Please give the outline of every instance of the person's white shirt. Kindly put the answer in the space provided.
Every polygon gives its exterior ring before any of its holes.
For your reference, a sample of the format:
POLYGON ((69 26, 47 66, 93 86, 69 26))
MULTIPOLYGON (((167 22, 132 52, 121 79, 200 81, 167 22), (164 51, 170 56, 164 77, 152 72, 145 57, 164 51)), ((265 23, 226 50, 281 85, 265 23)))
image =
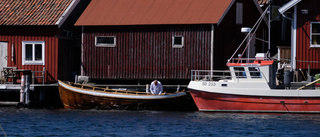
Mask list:
POLYGON ((156 86, 155 81, 153 81, 150 86, 150 92, 155 95, 159 95, 163 92, 163 88, 161 82, 160 81, 156 81, 157 85, 156 86))

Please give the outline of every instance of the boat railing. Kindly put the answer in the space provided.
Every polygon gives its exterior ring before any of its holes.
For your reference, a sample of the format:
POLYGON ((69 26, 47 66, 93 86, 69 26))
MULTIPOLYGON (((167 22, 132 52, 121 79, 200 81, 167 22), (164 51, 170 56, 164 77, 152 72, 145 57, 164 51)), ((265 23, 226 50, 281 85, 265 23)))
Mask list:
POLYGON ((252 63, 257 60, 272 60, 269 58, 231 58, 233 59, 229 60, 229 63, 252 63))
POLYGON ((233 78, 238 81, 242 79, 249 79, 247 78, 258 80, 260 79, 265 81, 268 82, 267 78, 266 77, 262 71, 244 71, 238 70, 234 71, 224 70, 191 70, 191 81, 211 81, 226 80, 230 80, 233 78), (231 73, 234 74, 234 77, 232 77, 231 73))
POLYGON ((231 74, 229 70, 191 70, 191 81, 196 81, 200 80, 207 81, 216 80, 229 79, 233 78, 231 76, 231 74))
MULTIPOLYGON (((98 87, 88 85, 84 85, 79 83, 68 82, 69 85, 83 89, 96 91, 105 92, 115 93, 126 94, 132 94, 147 95, 151 95, 151 93, 144 92, 140 91, 132 91, 124 89, 113 89, 98 87)), ((177 92, 187 92, 183 89, 182 91, 178 91, 178 90, 174 93, 169 93, 165 91, 162 93, 166 95, 175 94, 177 92)))

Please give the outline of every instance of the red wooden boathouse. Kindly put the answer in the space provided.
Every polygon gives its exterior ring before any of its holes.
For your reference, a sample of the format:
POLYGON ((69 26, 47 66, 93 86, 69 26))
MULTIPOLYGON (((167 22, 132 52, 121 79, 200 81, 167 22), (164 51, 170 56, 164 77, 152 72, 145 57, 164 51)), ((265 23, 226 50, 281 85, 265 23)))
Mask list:
POLYGON ((320 67, 320 8, 319 10, 320 0, 309 0, 305 1, 299 0, 292 0, 282 6, 279 10, 280 14, 287 17, 287 19, 291 19, 292 23, 291 51, 291 57, 292 65, 293 69, 304 69, 306 70, 310 68, 312 73, 319 73, 320 67))
MULTIPOLYGON (((42 71, 45 67, 45 82, 48 83, 57 82, 58 79, 68 80, 72 79, 72 72, 77 72, 80 65, 80 47, 78 46, 80 43, 80 34, 73 25, 82 12, 90 1, 70 0, 2 0, 0 4, 0 47, 2 51, 0 61, 0 70, 4 67, 15 67, 18 69, 25 69, 33 71, 42 71)), ((40 73, 36 73, 36 75, 41 75, 40 73)), ((38 82, 43 80, 38 79, 38 82)))
MULTIPOLYGON (((82 62, 81 75, 89 76, 93 80, 146 80, 157 79, 166 84, 165 82, 185 84, 189 82, 191 70, 224 69, 226 61, 232 54, 241 42, 245 36, 241 31, 241 27, 252 27, 261 15, 261 10, 256 0, 151 0, 93 0, 88 6, 74 26, 82 26, 82 39, 81 56, 82 62), (185 79, 185 83, 180 81, 185 79)), ((267 31, 261 27, 255 36, 262 39, 267 37, 267 31)), ((255 46, 256 51, 260 51, 264 50, 262 42, 256 41, 255 46)), ((262 26, 266 26, 264 21, 262 26)))

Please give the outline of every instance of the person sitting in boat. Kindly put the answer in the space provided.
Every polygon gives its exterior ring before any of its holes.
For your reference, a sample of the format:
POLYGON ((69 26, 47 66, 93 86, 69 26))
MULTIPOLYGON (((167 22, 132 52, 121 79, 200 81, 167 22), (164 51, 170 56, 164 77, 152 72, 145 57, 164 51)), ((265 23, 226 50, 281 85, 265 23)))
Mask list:
POLYGON ((159 95, 162 94, 163 90, 163 89, 162 85, 160 81, 155 80, 151 83, 150 88, 150 92, 155 95, 159 95))

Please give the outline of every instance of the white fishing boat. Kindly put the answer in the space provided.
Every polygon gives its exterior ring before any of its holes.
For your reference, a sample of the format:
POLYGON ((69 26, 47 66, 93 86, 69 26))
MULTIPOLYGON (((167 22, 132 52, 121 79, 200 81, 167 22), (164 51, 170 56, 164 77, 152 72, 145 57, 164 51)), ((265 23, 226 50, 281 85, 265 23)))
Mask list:
POLYGON ((220 111, 243 112, 283 112, 306 113, 320 113, 320 90, 313 86, 319 79, 312 82, 291 82, 280 85, 276 83, 276 70, 277 62, 265 58, 261 59, 254 59, 252 63, 240 61, 248 61, 248 59, 234 59, 233 62, 228 63, 229 71, 212 71, 196 70, 192 71, 192 79, 188 86, 188 88, 197 106, 200 111, 220 111), (218 73, 225 74, 220 76, 214 75, 218 73), (210 78, 217 78, 220 80, 214 80, 210 78))
POLYGON ((251 59, 248 51, 251 39, 260 23, 267 10, 266 10, 253 27, 253 29, 244 29, 247 33, 246 37, 232 56, 227 63, 228 71, 214 70, 192 70, 191 79, 188 88, 195 103, 200 111, 211 111, 234 112, 278 112, 307 113, 320 113, 320 89, 315 86, 316 83, 320 81, 320 78, 307 81, 292 81, 292 67, 283 65, 278 66, 278 61, 270 59, 266 53, 258 53, 251 59), (247 45, 242 53, 237 58, 233 58, 242 45, 248 39, 247 45), (248 58, 243 58, 245 51, 249 54, 244 56, 248 58))

